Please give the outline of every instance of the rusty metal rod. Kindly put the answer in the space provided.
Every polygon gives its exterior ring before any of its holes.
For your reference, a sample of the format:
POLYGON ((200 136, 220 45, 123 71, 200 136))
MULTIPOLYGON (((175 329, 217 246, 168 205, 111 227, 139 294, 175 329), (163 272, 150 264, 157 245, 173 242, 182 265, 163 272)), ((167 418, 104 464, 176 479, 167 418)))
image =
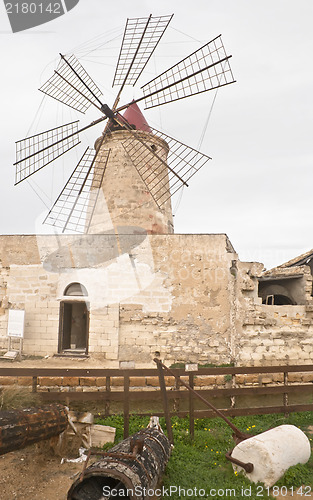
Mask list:
POLYGON ((245 463, 239 460, 232 457, 231 452, 227 452, 225 455, 226 459, 227 459, 233 463, 243 468, 247 473, 251 473, 254 469, 254 465, 251 462, 245 463))
POLYGON ((240 431, 223 413, 223 412, 218 409, 192 388, 188 384, 181 380, 179 375, 176 375, 174 371, 173 371, 165 365, 158 359, 154 357, 154 361, 158 366, 163 368, 174 377, 179 380, 182 385, 184 386, 199 399, 207 406, 213 410, 219 417, 221 417, 234 432, 236 437, 240 439, 240 440, 244 440, 251 436, 245 434, 240 431))

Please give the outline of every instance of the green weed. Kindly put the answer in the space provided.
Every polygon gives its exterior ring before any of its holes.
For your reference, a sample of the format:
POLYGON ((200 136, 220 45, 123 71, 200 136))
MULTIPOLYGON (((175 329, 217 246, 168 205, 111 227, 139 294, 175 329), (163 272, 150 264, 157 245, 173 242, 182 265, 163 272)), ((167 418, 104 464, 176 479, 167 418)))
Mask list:
MULTIPOLYGON (((235 446, 232 436, 232 431, 222 419, 195 419, 195 435, 193 441, 190 437, 189 430, 189 419, 174 417, 171 420, 174 439, 174 448, 163 478, 163 486, 171 492, 170 500, 180 500, 186 496, 181 491, 188 491, 188 499, 198 499, 202 497, 204 492, 210 500, 216 500, 232 498, 248 498, 255 500, 262 498, 269 500, 275 498, 261 485, 252 484, 243 474, 235 474, 231 464, 226 458, 224 454, 235 446)), ((237 417, 231 420, 239 429, 248 434, 255 435, 282 424, 290 424, 295 425, 307 433, 307 427, 313 424, 313 412, 295 413, 286 418, 281 415, 261 415, 245 417, 237 417)), ((303 485, 313 487, 313 457, 304 465, 300 464, 290 468, 276 485, 280 487, 285 486, 289 488, 303 485)), ((116 438, 117 442, 123 438, 123 417, 118 415, 95 421, 107 425, 111 425, 117 428, 116 438)), ((130 419, 130 433, 134 433, 147 425, 149 418, 143 418, 133 415, 130 419)), ((160 424, 166 433, 165 419, 161 417, 160 424)), ((307 434, 311 441, 310 434, 307 434)))

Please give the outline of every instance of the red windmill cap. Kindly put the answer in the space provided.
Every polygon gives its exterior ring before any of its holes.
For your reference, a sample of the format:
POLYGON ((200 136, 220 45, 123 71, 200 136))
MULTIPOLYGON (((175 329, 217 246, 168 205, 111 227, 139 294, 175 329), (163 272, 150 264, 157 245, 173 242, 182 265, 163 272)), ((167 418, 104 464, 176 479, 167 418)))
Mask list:
POLYGON ((134 126, 137 130, 141 130, 147 132, 152 132, 146 120, 138 106, 134 100, 126 110, 123 116, 128 122, 129 124, 134 126))

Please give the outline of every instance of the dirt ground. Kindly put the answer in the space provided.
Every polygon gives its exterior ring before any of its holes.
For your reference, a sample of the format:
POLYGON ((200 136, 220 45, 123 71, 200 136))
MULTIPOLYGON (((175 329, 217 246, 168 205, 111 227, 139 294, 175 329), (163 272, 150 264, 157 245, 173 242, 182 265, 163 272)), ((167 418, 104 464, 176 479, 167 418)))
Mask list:
MULTIPOLYGON (((9 453, 0 457, 0 500, 66 500, 68 491, 71 485, 81 471, 84 464, 67 463, 61 464, 61 458, 53 456, 50 450, 38 445, 33 445, 25 449, 9 453)), ((296 492, 287 496, 284 490, 281 495, 275 497, 279 500, 299 500, 304 498, 304 493, 297 495, 296 492)), ((305 498, 313 498, 313 493, 310 495, 305 495, 305 498)))
POLYGON ((21 450, 16 451, 0 456, 0 496, 1 500, 66 500, 68 491, 77 474, 82 470, 83 464, 67 463, 61 464, 61 458, 53 456, 49 449, 45 453, 43 449, 38 449, 38 445, 33 445, 21 450))

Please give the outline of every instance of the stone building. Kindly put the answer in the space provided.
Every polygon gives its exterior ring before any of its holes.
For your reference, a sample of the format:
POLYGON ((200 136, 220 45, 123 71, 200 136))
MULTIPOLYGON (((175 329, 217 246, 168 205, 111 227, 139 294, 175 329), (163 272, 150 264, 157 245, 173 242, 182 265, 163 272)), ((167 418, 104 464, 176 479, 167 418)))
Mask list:
MULTIPOLYGON (((16 235, 0 237, 0 348, 4 351, 8 344, 7 332, 9 309, 25 310, 24 354, 44 356, 62 356, 65 366, 68 358, 85 357, 116 365, 123 361, 132 362, 134 366, 151 366, 153 357, 159 356, 167 362, 232 363, 243 365, 310 363, 313 355, 312 339, 313 333, 312 261, 313 251, 270 271, 263 272, 263 264, 241 262, 226 234, 174 234, 170 199, 159 209, 120 142, 130 139, 128 131, 109 128, 100 147, 111 149, 110 158, 90 225, 83 235, 16 235)), ((153 134, 139 110, 128 108, 127 119, 165 162, 168 144, 153 134)), ((161 166, 158 175, 165 177, 161 166)))

